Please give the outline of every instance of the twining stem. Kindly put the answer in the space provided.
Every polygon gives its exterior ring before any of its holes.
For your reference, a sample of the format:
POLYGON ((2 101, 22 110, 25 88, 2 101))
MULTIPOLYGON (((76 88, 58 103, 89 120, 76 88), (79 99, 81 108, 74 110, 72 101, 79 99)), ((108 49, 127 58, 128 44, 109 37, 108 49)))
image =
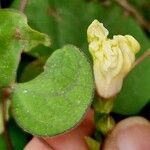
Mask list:
POLYGON ((22 12, 24 12, 25 9, 27 4, 28 0, 21 0, 20 5, 20 6, 19 10, 22 12))
POLYGON ((132 70, 134 68, 142 62, 148 57, 150 57, 150 49, 149 49, 143 53, 143 55, 138 58, 133 65, 132 70))
POLYGON ((149 32, 150 32, 150 22, 149 22, 146 20, 144 18, 134 6, 130 4, 127 0, 113 0, 126 10, 128 11, 126 12, 129 12, 137 21, 140 25, 141 26, 149 32))
POLYGON ((2 111, 3 121, 4 133, 4 137, 6 142, 7 148, 7 150, 13 150, 13 148, 9 134, 7 123, 7 101, 10 95, 10 89, 8 88, 4 88, 2 92, 2 111))

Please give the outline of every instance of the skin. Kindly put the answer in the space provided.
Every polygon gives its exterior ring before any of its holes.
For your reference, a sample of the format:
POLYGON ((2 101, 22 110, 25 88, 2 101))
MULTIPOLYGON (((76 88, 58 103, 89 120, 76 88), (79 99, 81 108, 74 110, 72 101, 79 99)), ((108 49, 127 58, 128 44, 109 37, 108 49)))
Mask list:
MULTIPOLYGON (((113 131, 109 134, 104 143, 102 150, 150 150, 150 123, 145 119, 141 117, 130 117, 126 119, 125 119, 117 124, 113 131)), ((88 148, 83 137, 88 135, 90 136, 94 130, 93 111, 89 110, 83 122, 77 127, 71 131, 65 134, 51 138, 41 138, 35 137, 26 145, 25 150, 35 150, 33 149, 40 150, 88 150, 88 148)))
POLYGON ((150 150, 150 125, 149 121, 142 117, 130 117, 128 118, 123 120, 119 122, 116 126, 108 136, 106 139, 102 150, 150 150))

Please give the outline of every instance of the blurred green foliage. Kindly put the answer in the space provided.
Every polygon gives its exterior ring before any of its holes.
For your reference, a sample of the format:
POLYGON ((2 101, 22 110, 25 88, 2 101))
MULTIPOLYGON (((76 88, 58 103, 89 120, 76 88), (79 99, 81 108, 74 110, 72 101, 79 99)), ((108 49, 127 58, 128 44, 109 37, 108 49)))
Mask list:
MULTIPOLYGON (((109 0, 107 4, 103 4, 104 0, 43 0, 29 0, 25 10, 25 14, 26 14, 29 20, 29 25, 38 30, 47 34, 51 37, 52 41, 52 46, 50 49, 43 46, 39 46, 31 50, 28 54, 33 56, 37 58, 34 62, 30 63, 20 72, 20 82, 28 81, 32 79, 36 76, 43 70, 43 66, 45 61, 54 50, 61 47, 66 44, 73 44, 81 48, 86 55, 91 60, 88 50, 88 46, 86 38, 86 31, 88 26, 94 19, 98 19, 99 21, 103 23, 110 32, 110 37, 116 34, 131 34, 138 40, 141 45, 141 51, 138 53, 137 58, 143 54, 150 46, 150 33, 144 31, 137 22, 137 20, 128 14, 126 12, 124 9, 112 0, 109 0), (41 56, 43 61, 40 63, 41 56), (32 72, 29 71, 32 70, 32 72)), ((131 72, 130 72, 128 76, 124 82, 123 88, 121 92, 118 96, 115 105, 114 112, 121 114, 127 115, 138 114, 145 105, 150 102, 150 71, 149 67, 150 63, 150 59, 148 58, 144 61, 131 72)), ((150 21, 150 0, 128 0, 129 3, 135 7, 138 11, 145 19, 145 20, 150 21)), ((11 7, 12 8, 18 9, 20 4, 20 0, 15 0, 11 7)), ((15 134, 19 135, 16 130, 15 134)), ((23 59, 21 63, 24 61, 23 59)), ((0 140, 1 143, 1 137, 0 140)))
MULTIPOLYGON (((143 52, 149 48, 150 42, 148 37, 143 30, 138 24, 136 20, 131 16, 126 14, 124 9, 114 2, 110 2, 109 4, 105 5, 103 3, 96 1, 72 0, 69 2, 66 0, 45 0, 43 3, 43 0, 30 0, 26 6, 25 13, 29 19, 29 24, 40 31, 47 33, 52 39, 52 46, 51 50, 44 47, 39 47, 32 50, 30 54, 34 56, 41 57, 48 57, 51 53, 51 52, 67 43, 73 44, 81 48, 87 55, 89 57, 88 47, 86 35, 86 31, 88 26, 94 19, 98 19, 99 21, 103 23, 110 32, 110 37, 116 34, 120 34, 124 35, 126 34, 130 34, 136 38, 139 42, 141 46, 141 51, 137 55, 138 58, 143 52)), ((149 76, 150 72, 149 66, 150 60, 147 59, 130 73, 126 80, 125 80, 122 92, 120 93, 117 99, 114 110, 115 112, 123 114, 135 114, 139 112, 148 102, 150 97, 150 85, 149 87, 150 80, 149 76)), ((132 4, 143 12, 142 7, 148 3, 148 1, 132 0, 131 3, 132 4)), ((19 8, 19 0, 16 0, 14 4, 13 3, 13 8, 19 8)), ((23 78, 28 78, 26 71, 22 73, 23 78)), ((27 73, 33 64, 29 64, 27 71, 27 73)), ((39 67, 32 69, 35 70, 40 70, 39 67)), ((29 79, 33 78, 31 75, 29 79)))
POLYGON ((147 21, 150 21, 150 0, 129 0, 130 3, 135 6, 138 11, 144 16, 147 21))

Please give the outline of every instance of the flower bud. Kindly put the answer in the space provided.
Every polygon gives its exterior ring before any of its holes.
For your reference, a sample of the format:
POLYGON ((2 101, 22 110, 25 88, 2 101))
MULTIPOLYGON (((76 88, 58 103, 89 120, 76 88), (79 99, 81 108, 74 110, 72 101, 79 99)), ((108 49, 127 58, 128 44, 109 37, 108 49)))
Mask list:
POLYGON ((102 23, 101 23, 96 20, 94 20, 88 28, 87 33, 88 40, 89 44, 89 50, 93 58, 93 67, 97 91, 100 96, 107 99, 114 96, 121 90, 122 84, 124 78, 131 69, 133 64, 135 60, 135 54, 140 50, 140 46, 137 40, 133 37, 129 35, 124 35, 126 36, 119 35, 113 36, 113 39, 109 39, 107 36, 108 34, 108 30, 104 27, 102 23))

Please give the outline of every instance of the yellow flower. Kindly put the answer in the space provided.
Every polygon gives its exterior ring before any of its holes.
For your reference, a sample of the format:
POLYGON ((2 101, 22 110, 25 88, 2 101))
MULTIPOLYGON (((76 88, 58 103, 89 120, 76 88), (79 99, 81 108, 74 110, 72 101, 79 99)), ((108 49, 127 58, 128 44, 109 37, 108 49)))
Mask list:
POLYGON ((121 36, 123 35, 117 35, 113 36, 113 39, 110 39, 107 37, 109 32, 108 31, 98 20, 94 20, 88 28, 87 33, 88 40, 89 44, 89 50, 93 58, 93 67, 95 79, 96 87, 98 94, 102 97, 107 99, 108 98, 115 96, 121 89, 123 81, 124 78, 131 69, 133 64, 135 60, 135 54, 140 50, 140 46, 137 40, 133 37, 129 35, 121 36))

